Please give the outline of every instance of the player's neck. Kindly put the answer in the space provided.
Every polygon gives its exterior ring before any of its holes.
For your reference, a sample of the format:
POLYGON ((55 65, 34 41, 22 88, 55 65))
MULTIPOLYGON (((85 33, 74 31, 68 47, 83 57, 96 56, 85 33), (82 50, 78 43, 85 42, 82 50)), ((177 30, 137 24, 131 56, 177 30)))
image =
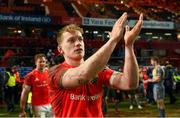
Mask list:
POLYGON ((65 59, 66 63, 72 66, 78 66, 84 62, 84 59, 78 60, 74 60, 70 59, 72 60, 68 59, 65 59))
POLYGON ((44 68, 36 68, 37 71, 42 72, 44 71, 44 68))

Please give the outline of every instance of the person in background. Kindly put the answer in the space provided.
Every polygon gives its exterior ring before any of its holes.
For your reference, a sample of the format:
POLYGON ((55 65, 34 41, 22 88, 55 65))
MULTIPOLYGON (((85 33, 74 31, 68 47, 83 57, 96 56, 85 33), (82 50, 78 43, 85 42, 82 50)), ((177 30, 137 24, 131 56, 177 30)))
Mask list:
POLYGON ((32 104, 32 94, 31 90, 28 94, 28 97, 26 106, 26 110, 28 114, 29 117, 33 117, 32 104))
POLYGON ((143 81, 145 81, 150 78, 148 77, 147 72, 147 68, 143 67, 145 68, 141 67, 140 70, 140 74, 139 72, 140 78, 140 85, 139 85, 141 89, 142 94, 143 92, 144 101, 145 99, 145 104, 146 104, 148 99, 147 98, 147 93, 148 83, 144 83, 143 81))
POLYGON ((14 75, 15 73, 16 81, 15 92, 15 96, 14 100, 15 98, 15 103, 18 104, 19 104, 19 101, 21 94, 23 81, 20 76, 20 74, 18 70, 18 66, 13 66, 12 68, 13 70, 14 75))
POLYGON ((134 107, 135 106, 139 107, 137 108, 139 109, 143 109, 139 102, 138 96, 138 92, 137 91, 139 90, 135 89, 137 90, 132 90, 128 91, 128 96, 130 100, 130 104, 129 108, 131 111, 134 107))
MULTIPOLYGON (((149 82, 149 83, 144 82, 144 85, 147 85, 147 91, 146 89, 147 92, 147 96, 146 94, 147 98, 148 103, 153 105, 156 104, 154 99, 153 90, 154 83, 149 82)), ((149 78, 147 79, 152 79, 153 75, 152 74, 153 67, 148 67, 147 70, 147 74, 149 78)))
POLYGON ((28 95, 31 90, 32 93, 32 104, 33 116, 38 117, 53 117, 53 113, 51 107, 49 94, 49 90, 47 81, 48 75, 48 69, 46 68, 47 62, 46 56, 43 54, 38 54, 34 57, 36 68, 26 75, 24 80, 23 89, 21 94, 20 105, 21 113, 18 115, 21 117, 25 117, 26 115, 25 108, 27 101, 28 95))
POLYGON ((9 66, 6 70, 5 79, 5 101, 7 104, 7 111, 9 112, 13 112, 15 108, 15 94, 16 80, 15 72, 13 67, 10 68, 9 66))
POLYGON ((160 67, 159 58, 155 56, 150 58, 152 59, 150 61, 152 66, 153 65, 154 67, 152 73, 153 76, 152 79, 148 79, 143 82, 146 83, 154 83, 153 91, 154 97, 155 102, 156 100, 157 106, 157 107, 159 110, 160 117, 165 117, 165 107, 164 100, 165 94, 164 79, 163 79, 165 72, 163 72, 163 70, 161 66, 160 67))
POLYGON ((176 101, 177 100, 173 94, 173 66, 168 62, 170 61, 166 61, 165 70, 165 78, 164 82, 165 90, 165 94, 166 92, 169 97, 169 102, 170 104, 174 104, 176 101))
POLYGON ((85 49, 83 37, 83 30, 75 24, 71 24, 66 26, 59 31, 57 39, 59 52, 64 56, 65 61, 62 63, 53 67, 49 71, 49 78, 50 94, 52 106, 54 112, 56 117, 103 117, 102 108, 102 96, 103 86, 113 87, 114 88, 128 90, 137 88, 139 80, 138 66, 135 54, 134 53, 134 44, 135 40, 139 33, 141 29, 143 21, 143 15, 141 14, 139 19, 136 25, 130 30, 128 24, 125 28, 125 24, 127 20, 127 13, 124 13, 116 22, 113 27, 110 33, 110 39, 94 54, 86 60, 84 60, 85 49), (125 45, 125 61, 123 73, 118 72, 110 69, 105 68, 112 53, 119 41, 124 39, 125 45))

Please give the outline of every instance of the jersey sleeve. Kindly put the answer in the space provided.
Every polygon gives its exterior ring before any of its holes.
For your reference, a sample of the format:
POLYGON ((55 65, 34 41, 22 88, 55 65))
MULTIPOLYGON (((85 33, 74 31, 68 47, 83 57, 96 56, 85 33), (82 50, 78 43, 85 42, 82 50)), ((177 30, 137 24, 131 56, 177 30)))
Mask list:
POLYGON ((32 86, 32 81, 34 77, 32 73, 33 72, 29 73, 24 77, 24 84, 30 86, 32 86))
POLYGON ((99 78, 103 85, 108 86, 110 86, 110 79, 114 71, 110 69, 106 69, 102 70, 99 74, 99 78))
POLYGON ((67 70, 66 68, 62 68, 61 66, 56 66, 49 69, 48 85, 49 83, 50 87, 55 88, 59 88, 60 86, 60 80, 61 82, 60 78, 61 79, 63 75, 67 70))

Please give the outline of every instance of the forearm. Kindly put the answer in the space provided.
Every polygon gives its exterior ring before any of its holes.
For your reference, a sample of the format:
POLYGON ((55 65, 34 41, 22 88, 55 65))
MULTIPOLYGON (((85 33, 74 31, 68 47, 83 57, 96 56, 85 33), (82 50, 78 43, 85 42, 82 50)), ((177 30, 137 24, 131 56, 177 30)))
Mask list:
POLYGON ((139 72, 138 65, 135 54, 134 53, 134 43, 135 39, 138 35, 141 29, 143 17, 143 15, 141 14, 138 21, 134 27, 130 30, 130 27, 127 25, 125 28, 124 40, 125 42, 125 60, 123 74, 119 74, 114 80, 110 79, 112 80, 111 84, 114 86, 119 88, 120 89, 126 89, 124 90, 132 89, 136 89, 138 85, 139 79, 139 72))
POLYGON ((159 82, 160 78, 159 80, 159 77, 155 77, 157 78, 148 79, 148 82, 154 83, 155 82, 159 82))
POLYGON ((99 71, 105 67, 106 66, 109 59, 117 43, 118 42, 112 41, 111 39, 102 47, 93 55, 83 63, 80 67, 82 70, 86 70, 87 79, 90 79, 98 73, 98 71, 99 71))
POLYGON ((28 92, 26 92, 23 90, 21 95, 20 102, 20 108, 21 112, 24 112, 25 110, 25 108, 27 100, 28 92))
POLYGON ((139 80, 139 75, 138 71, 139 73, 138 65, 135 54, 134 55, 134 51, 133 46, 125 46, 125 60, 124 69, 123 71, 124 75, 123 75, 127 84, 127 85, 130 89, 134 89, 137 88, 139 80))

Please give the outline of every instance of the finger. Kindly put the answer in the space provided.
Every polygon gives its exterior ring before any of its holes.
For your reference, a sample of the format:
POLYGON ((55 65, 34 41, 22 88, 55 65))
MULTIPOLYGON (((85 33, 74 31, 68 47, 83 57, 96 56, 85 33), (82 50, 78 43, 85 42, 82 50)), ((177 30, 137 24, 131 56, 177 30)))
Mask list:
POLYGON ((120 23, 126 19, 127 17, 127 13, 125 11, 118 21, 120 23))
POLYGON ((141 13, 139 19, 142 20, 143 20, 143 13, 141 13))
POLYGON ((123 13, 123 15, 117 20, 115 24, 118 25, 126 24, 125 23, 125 22, 127 18, 127 13, 125 13, 127 12, 123 13))
POLYGON ((138 21, 134 27, 135 30, 140 29, 142 25, 143 21, 143 14, 141 13, 138 21))
POLYGON ((111 32, 108 32, 108 34, 111 38, 111 32))
POLYGON ((122 20, 120 21, 120 25, 124 27, 126 23, 127 17, 127 13, 125 12, 122 17, 122 20))
POLYGON ((127 24, 125 28, 127 33, 129 30, 130 32, 130 28, 127 24))
POLYGON ((141 13, 138 21, 132 30, 134 32, 137 34, 140 32, 143 22, 143 14, 141 13))
POLYGON ((128 15, 127 14, 125 11, 122 16, 115 22, 120 23, 124 16, 128 15))

